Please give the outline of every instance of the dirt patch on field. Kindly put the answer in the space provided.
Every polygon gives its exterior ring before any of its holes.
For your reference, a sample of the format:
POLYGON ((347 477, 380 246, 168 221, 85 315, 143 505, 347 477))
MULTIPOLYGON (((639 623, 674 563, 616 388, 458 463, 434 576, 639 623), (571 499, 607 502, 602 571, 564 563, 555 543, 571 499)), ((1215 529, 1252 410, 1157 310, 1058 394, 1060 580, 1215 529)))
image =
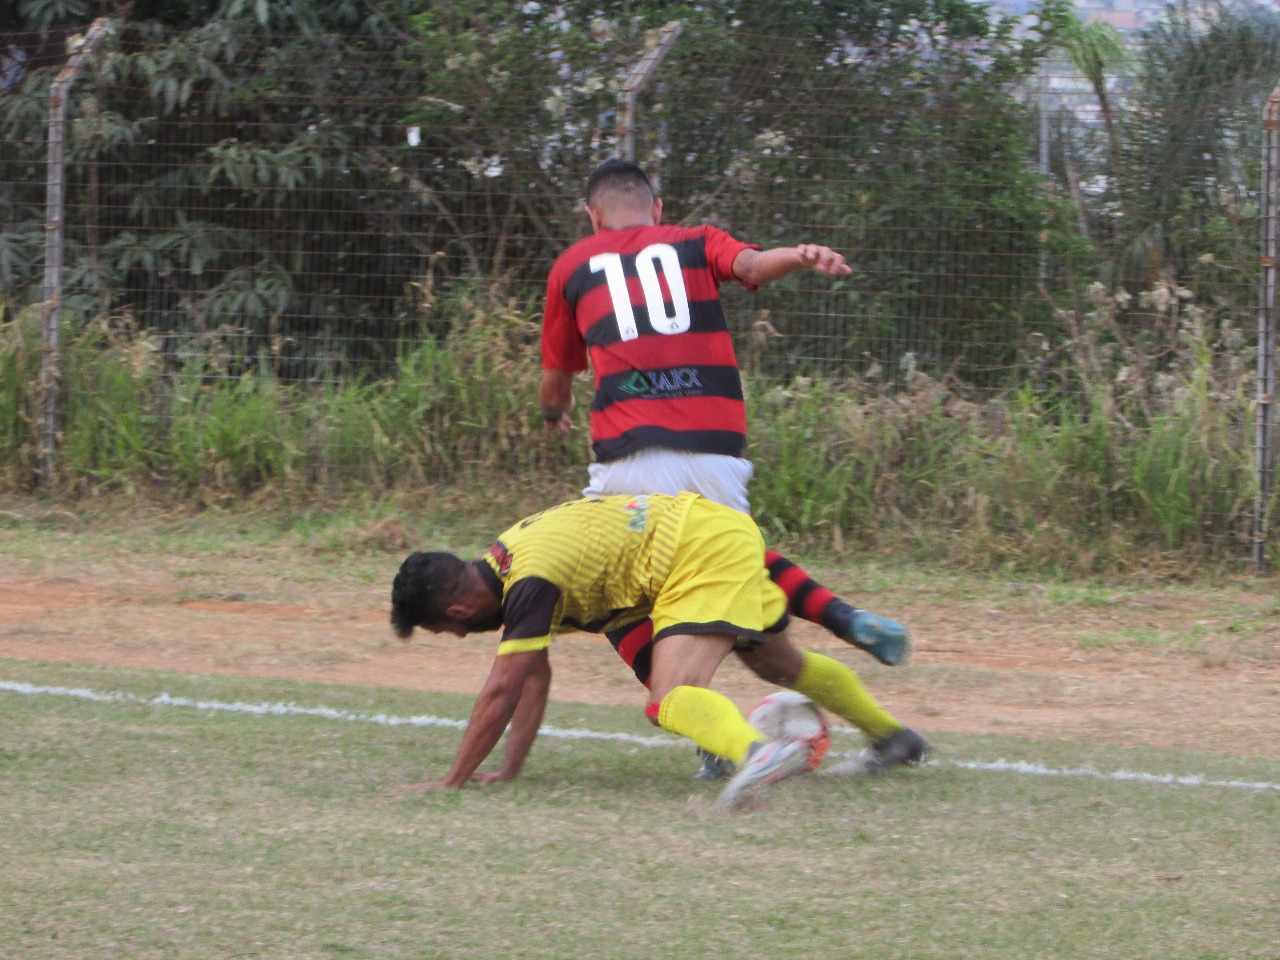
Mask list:
MULTIPOLYGON (((794 635, 801 644, 841 658, 858 670, 893 713, 928 734, 952 732, 1198 749, 1280 758, 1280 623, 1273 598, 1257 592, 1159 590, 1125 595, 1102 604, 1075 603, 1029 594, 993 600, 938 600, 923 589, 904 588, 869 605, 912 626, 916 647, 909 664, 887 669, 810 624, 797 624, 794 635)), ((195 596, 171 565, 159 558, 150 569, 129 566, 126 573, 61 572, 56 577, 0 561, 0 657, 468 693, 477 691, 490 665, 496 637, 435 637, 419 633, 407 644, 394 639, 387 624, 386 587, 334 582, 317 585, 271 582, 243 573, 225 582, 226 591, 195 596)), ((644 693, 601 638, 576 634, 559 640, 553 653, 554 699, 641 706, 644 693)), ((720 673, 719 688, 746 706, 767 689, 734 662, 720 673)))

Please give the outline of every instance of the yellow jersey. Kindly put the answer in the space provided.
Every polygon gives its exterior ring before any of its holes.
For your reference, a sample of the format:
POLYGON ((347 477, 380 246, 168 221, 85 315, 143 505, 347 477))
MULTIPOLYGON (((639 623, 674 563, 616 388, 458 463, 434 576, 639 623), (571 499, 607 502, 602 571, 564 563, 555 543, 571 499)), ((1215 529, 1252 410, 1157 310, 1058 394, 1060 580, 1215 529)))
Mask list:
POLYGON ((486 553, 480 568, 492 575, 491 585, 501 589, 504 628, 498 654, 546 649, 558 633, 574 630, 600 632, 650 616, 655 598, 666 582, 689 508, 699 495, 683 492, 678 495, 611 496, 570 501, 528 517, 505 531, 486 553))

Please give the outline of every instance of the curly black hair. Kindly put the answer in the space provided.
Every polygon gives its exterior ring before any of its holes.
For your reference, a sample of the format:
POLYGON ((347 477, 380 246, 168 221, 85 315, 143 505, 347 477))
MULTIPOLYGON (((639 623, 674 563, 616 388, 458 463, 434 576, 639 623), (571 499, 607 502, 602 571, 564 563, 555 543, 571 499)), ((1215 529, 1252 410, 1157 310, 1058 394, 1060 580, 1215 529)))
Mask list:
POLYGON ((415 626, 429 627, 445 619, 445 612, 456 597, 457 590, 467 564, 455 555, 444 552, 413 552, 403 562, 393 582, 390 621, 398 638, 409 638, 415 626))

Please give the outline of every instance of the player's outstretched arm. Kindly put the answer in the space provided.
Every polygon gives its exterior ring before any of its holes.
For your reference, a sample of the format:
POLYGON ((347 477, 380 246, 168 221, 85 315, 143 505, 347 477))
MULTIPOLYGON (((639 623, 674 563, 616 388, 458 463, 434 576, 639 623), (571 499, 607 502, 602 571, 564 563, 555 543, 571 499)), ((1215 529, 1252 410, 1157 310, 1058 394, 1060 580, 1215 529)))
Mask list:
POLYGON ((540 658, 534 661, 524 683, 522 693, 507 734, 503 765, 497 773, 474 773, 471 778, 475 782, 483 784, 513 780, 517 778, 536 737, 545 713, 551 682, 552 673, 549 661, 548 651, 542 649, 540 658))
POLYGON ((490 674, 478 696, 462 741, 449 772, 444 780, 411 785, 409 789, 416 791, 460 788, 468 783, 477 769, 496 745, 516 711, 528 675, 540 657, 545 658, 544 650, 504 654, 496 658, 490 674))
POLYGON ((846 262, 844 256, 828 247, 815 244, 803 244, 793 247, 783 247, 762 251, 744 249, 736 257, 733 264, 734 274, 747 285, 762 286, 802 269, 810 269, 828 276, 843 276, 851 273, 852 269, 846 262))

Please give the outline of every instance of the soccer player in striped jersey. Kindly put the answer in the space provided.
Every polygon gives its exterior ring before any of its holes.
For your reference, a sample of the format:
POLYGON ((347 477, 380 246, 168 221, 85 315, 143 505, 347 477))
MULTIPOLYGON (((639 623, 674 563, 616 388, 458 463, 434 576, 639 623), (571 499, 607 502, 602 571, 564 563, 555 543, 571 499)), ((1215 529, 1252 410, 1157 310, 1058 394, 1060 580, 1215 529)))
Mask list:
MULTIPOLYGON (((735 280, 751 290, 805 268, 836 277, 852 272, 842 256, 828 247, 812 244, 763 250, 713 226, 685 227, 661 224, 662 205, 643 170, 633 163, 610 159, 596 168, 588 179, 586 212, 595 231, 556 259, 548 278, 542 337, 544 371, 539 400, 548 433, 570 430, 574 375, 592 366, 596 390, 589 419, 595 457, 583 495, 696 492, 742 512, 749 512, 747 486, 754 467, 745 457, 746 417, 740 373, 718 290, 722 283, 735 280)), ((783 555, 769 550, 765 560, 771 576, 786 593, 791 613, 822 626, 888 665, 902 662, 910 643, 903 625, 848 604, 783 555)), ((645 650, 652 626, 642 621, 610 637, 620 653, 645 650)), ((700 776, 722 776, 724 768, 708 757, 700 776)))
POLYGON ((848 667, 831 658, 796 648, 788 638, 786 596, 766 574, 762 534, 749 516, 692 493, 673 495, 612 496, 571 501, 527 518, 506 530, 481 559, 467 563, 449 552, 413 553, 402 564, 393 583, 391 621, 398 636, 408 637, 416 627, 463 636, 474 631, 503 630, 494 665, 476 701, 462 742, 445 779, 416 785, 420 789, 439 789, 514 779, 520 773, 543 718, 552 679, 548 651, 559 633, 580 630, 598 632, 646 618, 655 626, 649 656, 636 674, 650 690, 645 711, 652 723, 692 740, 701 750, 729 759, 738 770, 718 799, 720 809, 735 810, 752 804, 770 784, 808 768, 812 750, 804 741, 769 740, 752 726, 731 701, 708 687, 718 667, 731 652, 762 679, 799 692, 860 728, 873 744, 914 733, 886 713, 848 667), (510 724, 502 767, 495 773, 477 772, 510 724))

